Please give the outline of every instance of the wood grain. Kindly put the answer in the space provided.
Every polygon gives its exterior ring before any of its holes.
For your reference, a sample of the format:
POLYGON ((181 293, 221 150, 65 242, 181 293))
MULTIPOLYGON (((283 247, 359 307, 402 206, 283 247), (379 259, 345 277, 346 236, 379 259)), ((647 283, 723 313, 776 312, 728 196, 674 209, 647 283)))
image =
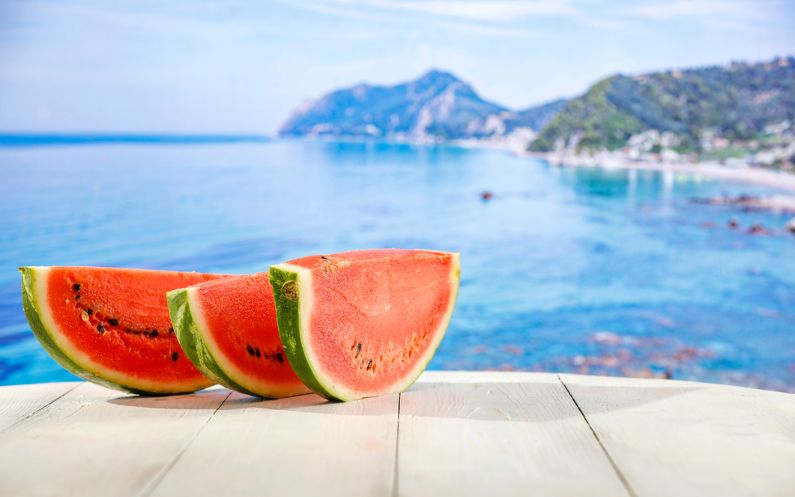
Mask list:
POLYGON ((795 496, 795 395, 700 383, 524 373, 428 372, 406 393, 347 403, 330 403, 314 395, 271 401, 259 400, 216 387, 193 395, 151 398, 130 397, 87 383, 0 387, 0 496, 213 496, 283 495, 368 496, 569 495, 639 497, 673 496, 795 496))
POLYGON ((735 387, 672 381, 561 375, 562 379, 572 393, 603 445, 614 460, 638 497, 698 496, 703 497, 751 496, 788 497, 795 495, 795 395, 735 387))
POLYGON ((32 416, 82 383, 76 382, 52 383, 10 386, 0 389, 0 433, 17 424, 32 416))
POLYGON ((83 383, 33 416, 13 426, 0 435, 0 469, 0 495, 16 497, 70 495, 85 497, 138 495, 185 447, 229 394, 226 390, 212 390, 193 395, 150 398, 120 397, 120 393, 88 383, 83 383))
POLYGON ((265 401, 238 394, 233 394, 156 488, 152 496, 195 495, 216 495, 255 496, 274 495, 298 497, 316 495, 327 497, 390 496, 392 492, 396 446, 398 395, 392 395, 345 403, 331 403, 313 394, 285 399, 265 401))
POLYGON ((626 491, 595 438, 556 375, 486 374, 471 373, 458 376, 447 374, 429 375, 401 396, 398 465, 398 495, 405 496, 447 495, 451 496, 574 495, 628 496, 626 491))

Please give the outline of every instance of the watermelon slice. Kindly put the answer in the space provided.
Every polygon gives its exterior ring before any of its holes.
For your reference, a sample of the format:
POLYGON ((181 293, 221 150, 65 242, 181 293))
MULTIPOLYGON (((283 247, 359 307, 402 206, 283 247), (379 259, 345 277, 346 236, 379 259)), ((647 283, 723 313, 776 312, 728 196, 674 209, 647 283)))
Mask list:
POLYGON ((460 277, 459 254, 419 250, 388 249, 350 252, 332 255, 306 257, 270 267, 270 279, 274 292, 280 336, 289 361, 302 381, 314 391, 328 398, 345 401, 404 390, 412 384, 430 361, 446 330, 454 308, 460 277))
POLYGON ((266 273, 249 275, 213 281, 169 292, 167 298, 171 319, 179 341, 189 358, 204 374, 230 389, 262 397, 285 397, 309 392, 291 368, 284 353, 279 336, 272 290, 266 273))
POLYGON ((220 277, 216 275, 163 271, 82 267, 22 267, 23 307, 33 332, 46 351, 63 367, 82 378, 109 387, 140 394, 164 394, 190 392, 210 386, 213 382, 201 374, 185 356, 171 327, 165 296, 167 291, 220 277))

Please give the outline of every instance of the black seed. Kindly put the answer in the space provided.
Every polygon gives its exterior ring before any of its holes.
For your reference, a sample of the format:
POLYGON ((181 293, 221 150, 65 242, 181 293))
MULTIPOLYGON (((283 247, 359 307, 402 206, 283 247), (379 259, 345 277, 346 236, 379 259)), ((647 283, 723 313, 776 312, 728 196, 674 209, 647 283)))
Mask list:
POLYGON ((358 357, 361 351, 362 347, 362 345, 360 341, 356 346, 356 353, 355 358, 359 358, 358 357))
POLYGON ((75 300, 80 300, 80 295, 78 294, 75 295, 75 300))
POLYGON ((100 324, 98 326, 97 324, 97 329, 100 333, 104 333, 105 329, 104 325, 100 324))
POLYGON ((171 355, 171 360, 173 361, 177 361, 179 357, 179 356, 178 352, 173 352, 171 355))
POLYGON ((85 310, 87 311, 86 312, 89 316, 93 314, 93 310, 89 308, 85 310))
POLYGON ((370 370, 373 364, 373 362, 371 358, 369 361, 366 369, 369 370, 370 370))
POLYGON ((261 353, 260 349, 256 348, 255 349, 255 354, 257 358, 259 358, 261 357, 261 353))
POLYGON ((108 323, 112 326, 118 326, 118 321, 116 318, 112 318, 108 320, 108 323))
POLYGON ((331 260, 327 257, 323 255, 321 255, 321 259, 326 260, 324 261, 328 261, 331 260))
POLYGON ((159 333, 158 330, 155 329, 151 330, 151 331, 149 335, 152 337, 157 337, 159 333))
POLYGON ((72 286, 74 292, 79 292, 81 287, 80 284, 76 283, 72 286))
POLYGON ((255 355, 255 351, 253 347, 247 344, 246 349, 248 353, 248 354, 253 356, 255 355))
POLYGON ((174 332, 174 331, 173 327, 169 327, 168 332, 169 334, 173 334, 174 332))
POLYGON ((281 352, 280 352, 275 355, 276 359, 279 363, 283 363, 284 362, 284 358, 281 352))

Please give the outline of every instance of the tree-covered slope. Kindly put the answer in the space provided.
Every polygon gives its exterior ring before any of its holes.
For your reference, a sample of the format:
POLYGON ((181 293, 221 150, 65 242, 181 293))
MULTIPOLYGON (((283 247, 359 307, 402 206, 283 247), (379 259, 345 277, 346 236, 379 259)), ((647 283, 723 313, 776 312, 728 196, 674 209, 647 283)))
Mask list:
POLYGON ((647 130, 673 133, 679 143, 678 148, 684 151, 698 151, 704 136, 719 136, 732 141, 750 140, 763 133, 765 127, 795 118, 795 58, 790 57, 757 64, 734 63, 726 66, 717 66, 687 70, 659 72, 635 76, 617 75, 598 82, 583 95, 570 101, 541 131, 530 145, 532 151, 549 151, 560 148, 574 149, 578 151, 604 149, 613 150, 624 146, 631 136, 647 130))

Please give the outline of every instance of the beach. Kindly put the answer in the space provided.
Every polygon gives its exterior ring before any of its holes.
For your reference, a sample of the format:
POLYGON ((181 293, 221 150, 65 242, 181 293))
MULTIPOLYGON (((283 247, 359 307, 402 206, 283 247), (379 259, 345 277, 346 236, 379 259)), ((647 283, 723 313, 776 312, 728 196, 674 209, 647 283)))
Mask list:
POLYGON ((786 205, 792 206, 795 211, 795 174, 756 167, 736 167, 724 166, 714 162, 689 163, 683 162, 637 161, 615 156, 614 154, 599 154, 592 156, 569 154, 527 152, 514 150, 520 155, 544 160, 554 166, 567 167, 582 167, 608 169, 649 170, 705 177, 735 182, 751 183, 763 186, 785 190, 792 192, 792 196, 786 205))

